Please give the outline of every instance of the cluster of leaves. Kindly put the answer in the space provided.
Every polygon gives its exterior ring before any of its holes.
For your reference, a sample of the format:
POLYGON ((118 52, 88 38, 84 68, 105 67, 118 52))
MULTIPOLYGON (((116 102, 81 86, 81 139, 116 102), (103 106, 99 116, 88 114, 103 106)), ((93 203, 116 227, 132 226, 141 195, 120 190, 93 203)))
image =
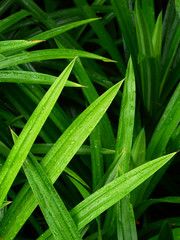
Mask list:
POLYGON ((15 239, 62 239, 66 240, 83 239, 117 239, 122 240, 151 239, 179 239, 180 231, 180 219, 175 212, 180 201, 178 183, 178 157, 176 153, 180 148, 180 85, 179 81, 180 75, 179 67, 180 57, 180 4, 179 0, 169 0, 167 6, 159 6, 152 0, 95 0, 90 3, 84 0, 67 1, 45 0, 38 4, 32 0, 1 0, 0 6, 0 82, 0 239, 6 240, 15 239), (170 214, 164 210, 165 203, 174 207, 170 214), (147 211, 153 204, 152 211, 147 211))

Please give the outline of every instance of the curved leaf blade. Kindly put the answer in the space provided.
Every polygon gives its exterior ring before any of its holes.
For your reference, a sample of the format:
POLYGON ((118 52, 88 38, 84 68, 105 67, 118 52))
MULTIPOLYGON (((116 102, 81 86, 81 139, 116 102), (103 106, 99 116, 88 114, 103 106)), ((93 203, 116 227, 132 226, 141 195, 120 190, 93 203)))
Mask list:
POLYGON ((37 200, 44 216, 48 224, 55 239, 60 240, 70 240, 81 239, 81 237, 74 222, 64 204, 60 197, 56 191, 50 180, 43 169, 31 153, 29 155, 23 164, 23 168, 28 179, 28 181, 37 200))
POLYGON ((85 52, 85 51, 70 49, 46 49, 44 50, 39 50, 35 51, 27 52, 20 53, 12 56, 10 56, 2 60, 0 60, 0 69, 6 68, 20 64, 25 63, 37 61, 57 59, 71 59, 76 57, 77 56, 82 57, 95 59, 100 60, 107 62, 116 62, 114 61, 109 59, 92 53, 85 52))
MULTIPOLYGON (((15 83, 34 84, 52 85, 56 79, 57 77, 47 74, 35 72, 26 71, 12 70, 4 70, 0 71, 0 82, 15 83)), ((65 86, 68 87, 83 87, 80 84, 70 81, 67 80, 65 86)))
POLYGON ((172 153, 159 158, 158 158, 140 166, 132 170, 125 174, 103 187, 87 198, 70 211, 71 215, 73 218, 79 229, 83 227, 110 207, 118 201, 124 197, 148 178, 157 171, 177 153, 172 153))
MULTIPOLYGON (((41 163, 45 171, 50 178, 52 182, 56 181, 56 180, 72 158, 76 153, 84 141, 86 139, 105 113, 110 104, 117 93, 122 83, 122 81, 114 86, 108 90, 96 100, 74 121, 66 130, 60 138, 56 143, 51 149, 41 163)), ((5 239, 3 240, 13 239, 22 226, 37 206, 37 202, 30 188, 29 184, 25 184, 21 190, 6 214, 1 223, 0 228, 0 235, 5 239), (16 219, 16 221, 13 220, 16 219)))
POLYGON ((54 83, 45 95, 33 113, 25 126, 22 131, 18 139, 12 149, 6 161, 0 171, 0 207, 9 189, 15 178, 23 163, 39 132, 45 122, 61 92, 70 73, 74 64, 75 58, 61 74, 54 83))

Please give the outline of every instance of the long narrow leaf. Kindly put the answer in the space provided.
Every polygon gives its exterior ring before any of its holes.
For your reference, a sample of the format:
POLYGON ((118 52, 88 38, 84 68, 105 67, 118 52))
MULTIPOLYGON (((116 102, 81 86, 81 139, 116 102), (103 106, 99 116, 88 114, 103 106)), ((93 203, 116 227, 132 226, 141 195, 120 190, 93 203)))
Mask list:
POLYGON ((81 239, 81 238, 76 226, 71 217, 63 202, 50 181, 43 169, 37 161, 30 153, 27 159, 22 166, 24 170, 29 182, 35 196, 38 201, 39 205, 55 239, 61 240, 62 239, 66 240, 69 239, 75 240, 76 239, 81 239))
MULTIPOLYGON (((35 84, 52 85, 53 84, 57 77, 47 74, 35 72, 22 71, 16 70, 3 70, 1 71, 0 72, 0 82, 17 83, 31 84, 35 84)), ((67 81, 65 85, 65 86, 70 87, 83 87, 80 84, 69 81, 67 81)))
POLYGON ((104 211, 106 210, 118 201, 129 193, 139 185, 147 179, 158 170, 176 154, 174 153, 161 157, 142 165, 135 169, 127 173, 116 179, 99 190, 83 201, 79 204, 72 210, 70 212, 73 218, 79 229, 81 228, 98 216, 104 211))
MULTIPOLYGON (((96 125, 100 120, 110 104, 114 97, 117 93, 122 83, 122 81, 111 88, 89 106, 70 126, 51 149, 42 161, 41 163, 44 169, 53 183, 57 179, 77 151, 84 141, 88 136, 96 125)), ((25 184, 21 190, 6 214, 1 223, 0 228, 0 236, 7 240, 14 237, 30 215, 37 205, 37 202, 34 197, 29 185, 25 184), (16 221, 13 220, 16 219, 16 221), (3 227, 6 226, 6 228, 3 227)))
POLYGON ((68 24, 55 28, 52 29, 39 34, 34 36, 28 40, 37 40, 35 39, 42 40, 47 40, 51 38, 55 38, 54 37, 67 31, 80 26, 91 22, 96 21, 99 19, 97 18, 93 18, 85 20, 75 22, 68 24))
MULTIPOLYGON (((116 155, 126 148, 125 154, 121 158, 120 167, 124 173, 128 172, 130 168, 130 155, 133 136, 134 125, 135 111, 135 96, 136 98, 135 89, 135 77, 131 58, 130 58, 127 69, 126 74, 125 84, 124 86, 120 114, 118 130, 116 148, 116 155)), ((119 201, 117 211, 117 224, 118 239, 127 239, 136 240, 137 236, 134 216, 132 207, 129 196, 126 196, 125 198, 119 201)))
POLYGON ((126 150, 125 154, 121 160, 122 161, 120 165, 121 168, 124 173, 128 171, 130 166, 130 155, 133 136, 134 123, 135 113, 135 95, 136 97, 135 90, 135 78, 134 71, 131 58, 130 58, 127 69, 126 73, 126 77, 124 86, 122 100, 120 114, 118 130, 117 136, 116 149, 116 153, 115 157, 117 157, 121 151, 122 152, 125 148, 126 150))
POLYGON ((28 16, 29 15, 31 14, 29 12, 25 10, 20 10, 22 11, 17 12, 14 14, 13 14, 10 16, 4 19, 0 20, 0 32, 2 32, 6 29, 12 25, 16 23, 22 19, 28 16))
POLYGON ((69 49, 47 49, 43 50, 40 50, 28 52, 24 52, 19 54, 7 57, 7 58, 0 61, 0 69, 6 68, 12 66, 14 66, 20 64, 29 62, 46 60, 53 59, 62 59, 71 58, 69 59, 76 57, 76 56, 83 57, 91 58, 101 60, 108 62, 114 62, 114 61, 97 55, 92 53, 89 53, 84 51, 69 49))
POLYGON ((43 98, 42 100, 23 129, 19 137, 9 155, 5 163, 0 171, 0 207, 9 189, 15 178, 25 159, 31 147, 39 132, 47 118, 53 107, 58 97, 61 92, 70 73, 74 64, 75 60, 73 60, 57 79, 43 98))
MULTIPOLYGON (((80 229, 86 225, 106 210, 117 202, 124 197, 133 190, 157 171, 173 157, 177 153, 172 153, 165 156, 156 159, 142 165, 132 170, 111 182, 94 193, 80 203, 70 211, 71 216, 77 225, 78 229, 80 229)), ((49 229, 46 234, 49 235, 49 229)))
POLYGON ((41 40, 28 41, 24 40, 11 40, 7 41, 1 41, 0 44, 0 53, 1 53, 13 50, 20 50, 24 49, 29 48, 35 44, 42 42, 41 40))

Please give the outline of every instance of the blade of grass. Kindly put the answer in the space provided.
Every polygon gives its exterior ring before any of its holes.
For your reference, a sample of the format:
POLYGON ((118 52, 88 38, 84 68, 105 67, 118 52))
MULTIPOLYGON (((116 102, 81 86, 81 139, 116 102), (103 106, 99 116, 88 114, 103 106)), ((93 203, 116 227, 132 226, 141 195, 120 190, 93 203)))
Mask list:
MULTIPOLYGON (((76 64, 75 63, 74 73, 77 79, 80 84, 88 86, 88 88, 84 88, 82 89, 89 103, 92 103, 97 97, 98 99, 98 94, 96 90, 88 76, 82 64, 80 59, 78 57, 76 64)), ((105 115, 102 119, 99 125, 100 125, 102 138, 102 145, 104 148, 113 149, 115 148, 115 141, 114 134, 112 129, 111 124, 109 120, 107 115, 105 115)), ((113 157, 107 157, 109 158, 105 158, 105 165, 108 169, 109 164, 110 166, 110 161, 113 161, 113 157)))
MULTIPOLYGON (((35 144, 33 145, 31 150, 33 154, 47 154, 47 153, 54 144, 50 143, 46 143, 44 144, 38 143, 40 144, 35 144)), ((91 151, 90 146, 86 145, 82 145, 79 149, 76 154, 83 155, 90 155, 91 153, 91 151)), ((108 149, 102 148, 101 153, 105 155, 108 154, 114 154, 115 152, 115 150, 108 149)))
POLYGON ((162 42, 162 12, 161 12, 158 17, 154 28, 152 39, 152 41, 154 49, 155 56, 157 56, 159 60, 160 63, 161 54, 162 42))
MULTIPOLYGON (((44 216, 48 224, 55 239, 65 239, 63 240, 70 239, 82 239, 78 231, 76 226, 71 217, 63 202, 53 186, 50 180, 43 169, 37 161, 35 157, 30 153, 29 154, 23 164, 23 168, 27 177, 28 181, 37 200, 44 216)), ((17 138, 13 132, 14 138, 17 138)))
POLYGON ((133 163, 133 168, 134 168, 141 165, 141 164, 145 163, 146 157, 146 139, 145 132, 144 128, 143 128, 138 135, 133 145, 132 151, 131 152, 133 163))
MULTIPOLYGON (((116 146, 116 151, 115 158, 117 158, 120 153, 125 149, 126 149, 124 153, 121 157, 119 163, 120 168, 121 168, 123 173, 128 172, 130 167, 130 158, 131 148, 133 136, 134 123, 135 113, 135 79, 133 67, 131 58, 130 58, 126 72, 126 77, 124 85, 120 114, 116 146)), ((118 239, 122 238, 123 239, 137 239, 136 229, 135 222, 133 218, 132 207, 130 202, 127 197, 121 200, 117 205, 116 209, 117 221, 117 227, 118 239)), ((107 215, 104 225, 104 229, 108 227, 112 221, 112 214, 107 215)), ((116 177, 117 175, 117 169, 116 171, 116 177)))
MULTIPOLYGON (((132 162, 133 162, 132 165, 133 168, 137 167, 145 163, 146 161, 146 140, 145 131, 143 128, 138 135, 133 145, 132 152, 131 150, 132 162)), ((141 187, 142 186, 138 187, 133 191, 131 193, 131 202, 134 207, 135 205, 139 195, 139 191, 141 191, 141 187)))
POLYGON ((77 56, 82 57, 91 58, 101 60, 107 62, 114 62, 114 61, 107 58, 102 57, 92 53, 90 53, 83 51, 71 49, 46 49, 44 50, 40 50, 28 52, 25 52, 11 56, 7 57, 6 59, 0 60, 0 69, 6 68, 12 66, 14 66, 20 64, 29 62, 46 60, 53 59, 60 59, 73 58, 77 56))
POLYGON ((177 153, 172 153, 156 159, 142 165, 128 172, 117 178, 94 193, 80 203, 70 211, 70 213, 78 228, 79 229, 83 227, 106 210, 117 202, 124 197, 157 171, 173 157, 177 153))
POLYGON ((89 196, 90 196, 89 190, 88 192, 85 187, 81 184, 80 185, 79 181, 75 180, 75 179, 70 177, 70 179, 72 182, 76 187, 84 199, 88 197, 89 196))
POLYGON ((55 103, 64 86, 67 79, 71 71, 75 61, 74 59, 70 64, 57 79, 43 98, 42 100, 23 129, 19 137, 9 155, 5 163, 1 169, 0 172, 0 207, 6 195, 16 176, 23 163, 39 132, 45 122, 55 103))
POLYGON ((117 210, 116 208, 117 214, 117 238, 118 240, 127 239, 138 239, 137 237, 137 233, 135 224, 135 220, 134 213, 132 205, 130 201, 130 194, 128 194, 128 195, 121 199, 117 204, 117 210))
POLYGON ((74 28, 78 27, 82 25, 87 24, 94 21, 96 21, 100 18, 90 18, 92 19, 83 20, 75 22, 68 24, 46 31, 34 36, 28 40, 37 40, 35 39, 42 40, 48 40, 48 39, 56 37, 56 36, 65 32, 74 28))
POLYGON ((104 167, 102 155, 101 135, 99 126, 97 126, 93 131, 90 136, 90 142, 91 156, 92 174, 92 184, 94 190, 101 179, 103 175, 104 169, 104 167))
MULTIPOLYGON (((59 176, 80 147, 84 141, 88 136, 101 118, 107 109, 113 99, 117 93, 122 83, 122 81, 107 91, 100 97, 95 101, 75 120, 63 134, 41 162, 44 169, 50 178, 53 183, 59 176)), ((15 236, 37 205, 37 201, 36 201, 28 184, 25 184, 13 202, 6 215, 3 219, 0 226, 0 235, 5 240, 16 237, 15 236), (13 220, 16 219, 16 221, 13 220)))
MULTIPOLYGON (((1 71, 0 72, 0 82, 17 83, 31 84, 35 84, 52 85, 53 84, 57 77, 47 74, 35 72, 22 71, 18 70, 3 70, 1 71)), ((83 86, 79 84, 71 81, 67 81, 65 85, 67 87, 81 87, 83 86)))
POLYGON ((40 40, 29 41, 23 40, 9 40, 7 41, 1 41, 0 44, 0 53, 2 53, 13 50, 18 50, 18 51, 29 48, 33 46, 38 43, 43 42, 40 40))
MULTIPOLYGON (((56 103, 49 116, 49 120, 50 118, 54 124, 58 127, 61 132, 65 131, 66 128, 70 125, 71 121, 67 115, 60 107, 57 103, 56 103)), ((36 85, 20 85, 19 87, 22 89, 24 93, 31 98, 33 102, 38 105, 40 101, 44 95, 45 94, 45 90, 40 86, 36 85)), ((47 126, 46 129, 48 133, 48 127, 50 130, 50 126, 47 126)), ((53 130, 53 126, 51 123, 51 131, 52 131, 53 130)), ((51 133, 50 131, 50 136, 51 134, 51 133)), ((54 133, 53 133, 54 135, 56 134, 54 133)), ((56 137, 55 140, 57 139, 56 137)))
POLYGON ((136 97, 135 91, 136 93, 135 86, 135 78, 134 71, 131 58, 130 58, 126 72, 126 77, 124 85, 122 100, 120 113, 118 131, 117 136, 116 149, 116 153, 115 157, 116 157, 124 150, 122 149, 126 149, 126 150, 125 154, 121 160, 122 161, 120 165, 121 169, 125 174, 128 170, 129 172, 130 162, 130 158, 131 148, 133 136, 134 123, 135 113, 135 95, 136 97))
MULTIPOLYGON (((119 123, 117 140, 116 147, 116 153, 115 157, 118 158, 118 154, 125 149, 124 153, 117 162, 122 169, 126 172, 129 170, 130 164, 130 156, 134 125, 135 109, 135 80, 133 68, 132 64, 132 60, 130 58, 126 74, 125 84, 124 86, 121 107, 119 123)), ((137 238, 135 233, 136 231, 134 226, 134 222, 132 216, 132 211, 127 211, 127 209, 132 210, 132 207, 129 201, 127 203, 127 198, 119 202, 115 215, 119 216, 119 220, 117 222, 118 225, 121 222, 120 226, 117 226, 117 229, 121 228, 122 236, 125 239, 130 236, 134 236, 133 240, 137 238), (124 216, 129 219, 128 221, 120 220, 121 216, 124 216), (126 215, 120 214, 120 210, 126 215), (127 230, 128 227, 128 232, 127 230)), ((112 217, 112 214, 107 214, 103 230, 109 226, 115 216, 112 217)), ((114 178, 116 177, 117 173, 117 166, 116 166, 114 178)), ((109 236, 109 238, 111 237, 113 236, 109 236)))
POLYGON ((71 215, 73 218, 79 229, 84 226, 104 211, 106 210, 122 198, 124 197, 158 170, 176 154, 174 153, 158 158, 140 166, 132 170, 111 182, 100 189, 94 193, 89 197, 83 201, 70 211, 71 215))
POLYGON ((21 11, 15 13, 8 17, 4 19, 0 20, 0 32, 2 32, 6 29, 10 27, 11 25, 15 24, 21 20, 22 19, 30 15, 30 13, 29 12, 25 10, 21 10, 21 11))

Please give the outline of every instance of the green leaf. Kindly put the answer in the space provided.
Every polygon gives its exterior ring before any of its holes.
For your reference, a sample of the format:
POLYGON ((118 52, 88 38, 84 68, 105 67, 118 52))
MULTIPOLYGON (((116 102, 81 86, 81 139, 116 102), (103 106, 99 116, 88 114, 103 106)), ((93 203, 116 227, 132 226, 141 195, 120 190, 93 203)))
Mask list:
POLYGON ((30 13, 29 12, 25 10, 21 10, 21 11, 15 13, 8 17, 4 19, 0 20, 0 32, 2 32, 6 29, 10 27, 11 25, 15 24, 21 20, 22 19, 30 15, 30 13))
POLYGON ((95 101, 85 110, 83 114, 78 117, 68 128, 50 150, 42 161, 43 166, 47 169, 51 169, 51 175, 52 179, 56 179, 60 175, 79 148, 87 137, 92 131, 103 115, 113 99, 122 83, 122 81, 108 90, 100 97, 95 101), (58 171, 55 169, 54 165, 57 161, 57 158, 59 162, 59 166, 58 171), (65 157, 63 156, 68 155, 65 157), (53 152, 53 157, 52 155, 53 152))
POLYGON ((0 209, 3 208, 8 205, 12 203, 12 201, 4 201, 3 204, 2 204, 0 209))
MULTIPOLYGON (((54 144, 51 143, 39 144, 38 143, 33 145, 31 150, 33 154, 47 154, 47 153, 54 144)), ((76 154, 81 155, 90 155, 91 153, 91 151, 90 146, 86 145, 82 145, 79 149, 76 154)), ((115 150, 108 149, 102 148, 101 154, 102 153, 103 155, 114 154, 115 152, 115 150)))
MULTIPOLYGON (((41 163, 46 173, 53 183, 64 170, 84 141, 88 136, 106 111, 111 102, 117 93, 123 81, 117 84, 108 90, 101 96, 96 100, 72 123, 55 144, 50 150, 41 163)), ((6 216, 2 221, 0 227, 0 236, 7 240, 14 237, 27 219, 31 214, 37 205, 37 201, 36 201, 32 192, 28 184, 25 184, 21 190, 6 214, 6 216), (14 220, 16 217, 16 223, 14 220)))
POLYGON ((71 179, 75 179, 75 181, 79 183, 88 189, 90 189, 90 188, 82 178, 73 171, 67 167, 66 167, 64 171, 65 172, 69 175, 71 179))
POLYGON ((80 203, 70 211, 71 216, 77 225, 78 229, 80 229, 89 223, 103 212, 120 200, 120 199, 124 197, 143 182, 149 177, 157 171, 173 157, 177 153, 172 153, 165 156, 158 158, 140 166, 119 177, 113 181, 103 187, 91 195, 80 203))
POLYGON ((126 149, 124 149, 114 160, 111 164, 106 172, 103 176, 96 188, 95 190, 97 190, 104 186, 105 185, 109 183, 115 179, 117 175, 117 170, 120 165, 120 162, 122 158, 125 153, 126 149))
POLYGON ((131 148, 133 136, 134 123, 135 113, 135 100, 136 96, 135 91, 135 77, 131 58, 130 58, 126 72, 126 80, 125 78, 123 93, 121 107, 119 121, 117 137, 116 148, 116 153, 115 157, 116 157, 125 149, 127 150, 121 160, 120 167, 125 174, 128 170, 129 172, 130 162, 130 158, 131 148))
POLYGON ((104 171, 104 167, 102 155, 102 149, 101 138, 101 134, 99 124, 93 131, 90 136, 90 140, 91 156, 92 174, 92 184, 94 190, 101 179, 103 175, 104 171))
POLYGON ((54 238, 49 228, 48 230, 41 235, 37 240, 54 240, 54 238))
POLYGON ((114 62, 114 61, 107 58, 102 57, 92 53, 85 52, 85 51, 70 49, 46 49, 44 50, 40 50, 28 52, 25 52, 11 56, 8 57, 2 60, 0 60, 0 69, 6 68, 20 64, 29 62, 46 60, 53 59, 60 59, 73 58, 77 56, 82 57, 91 58, 101 60, 107 62, 114 62))
POLYGON ((12 149, 5 163, 1 169, 0 172, 0 207, 6 195, 14 180, 22 165, 39 132, 45 122, 61 92, 70 73, 74 64, 75 60, 73 60, 57 79, 43 98, 23 129, 18 139, 12 149))
MULTIPOLYGON (((121 105, 118 129, 116 147, 116 151, 115 158, 118 158, 118 155, 124 150, 124 154, 119 158, 119 166, 124 174, 125 173, 128 172, 130 167, 130 157, 134 126, 135 108, 135 96, 136 98, 135 89, 135 79, 133 67, 131 58, 130 58, 126 72, 126 77, 124 82, 124 86, 121 105)), ((130 203, 127 198, 121 200, 116 210, 116 214, 119 219, 116 224, 120 224, 122 236, 119 235, 118 239, 122 238, 123 239, 127 239, 131 236, 135 239, 137 238, 135 233, 136 231, 135 225, 135 221, 131 221, 132 219, 132 208, 130 203), (122 215, 126 220, 120 219, 122 215), (128 208, 131 211, 127 211, 128 208), (128 232, 127 230, 128 227, 128 232)), ((105 222, 105 226, 109 226, 112 221, 112 214, 107 214, 105 222)), ((117 175, 117 165, 115 171, 114 179, 117 175)), ((120 226, 117 226, 117 230, 118 228, 120 226)))
POLYGON ((173 153, 162 157, 158 158, 140 166, 132 170, 111 182, 100 189, 87 198, 70 211, 71 215, 78 227, 80 229, 102 213, 118 201, 124 197, 148 178, 157 171, 177 153, 173 153))
POLYGON ((70 177, 70 179, 72 182, 76 187, 84 199, 90 196, 90 194, 83 185, 78 182, 78 181, 73 178, 70 177))
POLYGON ((135 167, 139 166, 144 163, 145 163, 146 157, 146 139, 145 132, 144 128, 143 128, 138 135, 133 145, 132 151, 131 152, 133 163, 133 167, 135 167))
MULTIPOLYGON (((42 73, 25 71, 13 70, 4 70, 0 71, 0 82, 15 83, 34 84, 52 85, 56 79, 57 77, 47 74, 42 73)), ((82 85, 75 83, 71 81, 67 81, 65 85, 65 86, 70 87, 82 87, 82 85)))
POLYGON ((154 49, 155 57, 156 55, 159 59, 160 62, 161 53, 162 43, 162 12, 161 12, 158 17, 156 22, 152 38, 152 41, 154 49))
POLYGON ((76 226, 71 217, 63 202, 53 186, 50 180, 43 169, 37 161, 30 153, 23 165, 23 168, 28 179, 29 183, 38 202, 44 216, 48 224, 55 239, 63 239, 65 240, 70 239, 74 240, 75 239, 82 239, 78 231, 76 226))
POLYGON ((88 23, 95 21, 96 21, 100 18, 90 18, 92 19, 83 20, 75 22, 68 24, 46 31, 34 36, 28 40, 37 40, 35 39, 42 40, 48 40, 48 39, 56 37, 56 36, 65 32, 72 29, 88 23))
MULTIPOLYGON (((133 168, 137 167, 145 163, 146 161, 146 140, 145 131, 143 128, 138 135, 133 145, 133 147, 131 152, 133 168)), ((133 205, 134 206, 136 205, 139 198, 139 192, 142 190, 140 185, 140 187, 137 187, 133 192, 132 190, 131 197, 131 202, 133 205)))
MULTIPOLYGON (((82 64, 80 59, 78 58, 74 68, 74 73, 79 83, 85 86, 88 86, 88 88, 82 88, 82 90, 87 99, 89 103, 90 104, 98 98, 98 94, 91 80, 88 76, 82 64)), ((100 126, 102 138, 102 146, 105 148, 111 149, 115 149, 115 139, 111 124, 109 119, 107 115, 105 114, 100 122, 100 126)), ((110 162, 113 161, 113 157, 109 156, 107 156, 109 157, 104 159, 105 163, 105 166, 108 168, 110 162)))
POLYGON ((130 197, 129 194, 126 196, 117 203, 117 232, 118 240, 124 240, 128 239, 130 240, 132 239, 137 240, 137 233, 136 229, 134 213, 132 205, 130 201, 130 197))
POLYGON ((33 46, 38 43, 43 42, 40 40, 29 41, 23 40, 11 40, 7 41, 1 41, 0 44, 0 53, 1 53, 13 50, 19 50, 19 51, 33 46))

